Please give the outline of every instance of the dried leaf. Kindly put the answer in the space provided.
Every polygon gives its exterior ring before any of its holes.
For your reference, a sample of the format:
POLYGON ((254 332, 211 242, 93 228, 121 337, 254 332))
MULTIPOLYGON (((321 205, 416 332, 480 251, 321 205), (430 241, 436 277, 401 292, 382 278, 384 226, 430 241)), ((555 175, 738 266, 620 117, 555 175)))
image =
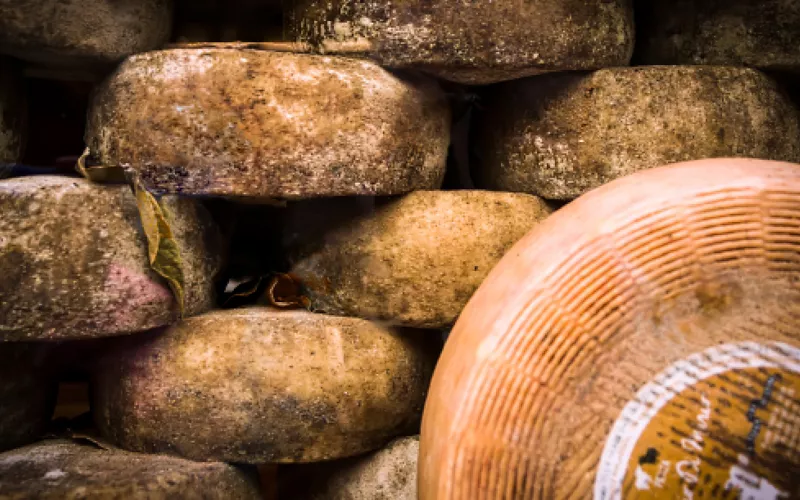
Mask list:
POLYGON ((107 183, 128 183, 124 169, 120 167, 96 166, 86 167, 86 161, 90 154, 89 148, 87 147, 77 161, 75 169, 85 178, 94 182, 107 183))
POLYGON ((311 309, 311 300, 301 293, 302 286, 300 281, 295 275, 280 273, 273 276, 268 285, 265 296, 270 305, 283 309, 289 309, 300 308, 311 309))
POLYGON ((134 188, 141 221, 148 243, 148 255, 151 268, 168 282, 178 303, 180 316, 184 316, 184 291, 185 283, 182 269, 180 250, 174 237, 160 205, 154 196, 141 186, 139 180, 134 180, 134 188))
POLYGON ((185 283, 182 267, 180 251, 161 207, 155 197, 144 188, 136 176, 128 176, 123 168, 119 167, 93 166, 87 168, 86 161, 91 156, 88 146, 77 161, 76 170, 87 179, 94 182, 127 183, 132 184, 142 225, 148 244, 148 258, 150 267, 167 281, 178 304, 180 318, 184 316, 184 293, 185 283))

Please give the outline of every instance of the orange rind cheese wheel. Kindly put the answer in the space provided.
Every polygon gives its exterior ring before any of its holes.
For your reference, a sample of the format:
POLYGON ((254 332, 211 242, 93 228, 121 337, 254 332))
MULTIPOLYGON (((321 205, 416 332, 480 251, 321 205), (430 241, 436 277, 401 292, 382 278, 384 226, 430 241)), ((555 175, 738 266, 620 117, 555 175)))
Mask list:
POLYGON ((800 165, 760 160, 716 159, 682 163, 637 173, 589 192, 536 227, 507 253, 469 302, 454 327, 435 371, 423 415, 418 482, 420 499, 685 498, 796 498, 800 493, 800 165))

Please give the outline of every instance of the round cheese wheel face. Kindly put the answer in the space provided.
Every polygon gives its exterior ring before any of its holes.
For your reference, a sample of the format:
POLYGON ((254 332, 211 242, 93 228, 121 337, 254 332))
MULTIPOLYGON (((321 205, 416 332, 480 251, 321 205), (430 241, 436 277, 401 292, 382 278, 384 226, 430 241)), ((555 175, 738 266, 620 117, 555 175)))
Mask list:
POLYGON ((683 498, 694 497, 789 498, 800 494, 800 424, 798 420, 800 369, 800 165, 751 159, 715 159, 682 163, 633 174, 588 193, 551 216, 519 242, 488 276, 456 323, 437 365, 421 425, 420 498, 559 498, 569 496, 613 499, 627 497, 683 498))

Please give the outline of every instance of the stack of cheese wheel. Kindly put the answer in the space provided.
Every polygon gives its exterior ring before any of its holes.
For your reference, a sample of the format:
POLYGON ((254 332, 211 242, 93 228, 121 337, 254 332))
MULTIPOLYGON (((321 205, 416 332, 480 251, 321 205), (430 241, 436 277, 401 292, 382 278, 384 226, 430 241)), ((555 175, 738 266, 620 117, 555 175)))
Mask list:
POLYGON ((731 159, 642 173, 656 166, 704 158, 745 157, 800 163, 800 117, 780 71, 797 69, 798 10, 793 3, 698 0, 679 12, 662 0, 413 1, 325 0, 270 0, 0 0, 0 70, 0 179, 0 211, 0 497, 165 497, 252 498, 278 490, 291 498, 546 498, 643 492, 721 497, 725 492, 799 494, 785 464, 796 465, 792 419, 797 305, 797 166, 731 159), (61 148, 43 114, 68 121, 50 87, 85 99, 73 128, 86 142, 52 156, 83 154, 77 174, 28 176, 30 149, 61 148), (86 384, 85 412, 73 419, 62 404, 65 384, 78 379, 86 384), (452 328, 452 336, 431 387, 443 340, 452 328), (26 93, 33 121, 25 126, 26 93))
POLYGON ((519 242, 492 272, 459 318, 437 366, 424 413, 421 441, 420 498, 551 498, 574 497, 619 498, 644 494, 662 498, 740 494, 742 498, 788 498, 800 494, 798 424, 800 370, 800 165, 756 160, 718 159, 678 164, 631 175, 594 190, 552 216, 519 242))

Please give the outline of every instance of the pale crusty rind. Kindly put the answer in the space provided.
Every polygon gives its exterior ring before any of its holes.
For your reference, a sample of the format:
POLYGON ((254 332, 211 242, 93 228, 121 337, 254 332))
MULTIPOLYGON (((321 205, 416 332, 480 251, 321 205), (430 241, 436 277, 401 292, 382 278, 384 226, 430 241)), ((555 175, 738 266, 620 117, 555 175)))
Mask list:
POLYGON ((89 443, 80 443, 57 438, 0 454, 0 499, 29 499, 56 500, 76 498, 106 498, 164 500, 173 499, 256 500, 261 498, 259 485, 253 476, 234 466, 217 462, 200 463, 168 456, 139 454, 116 449, 102 449, 89 443))
POLYGON ((306 475, 302 475, 297 484, 293 484, 288 494, 295 498, 303 498, 307 500, 417 500, 417 469, 419 449, 419 436, 410 436, 396 439, 380 450, 363 456, 312 466, 306 474, 313 474, 314 481, 305 481, 306 475))
POLYGON ((217 48, 195 48, 153 52, 130 57, 98 90, 90 110, 86 139, 93 155, 104 165, 120 166, 137 172, 146 188, 159 192, 248 197, 302 198, 324 196, 401 194, 416 189, 438 189, 443 179, 449 140, 450 114, 446 99, 434 80, 416 75, 397 76, 369 61, 279 52, 217 48))
MULTIPOLYGON (((451 325, 471 296, 492 268, 515 242, 552 212, 543 200, 531 195, 482 191, 418 191, 392 201, 345 223, 325 228, 290 250, 293 262, 292 272, 299 278, 315 309, 329 313, 375 319, 405 326, 435 328, 451 325)), ((298 216, 289 231, 304 233, 303 218, 298 216)))
MULTIPOLYGON (((170 324, 177 319, 177 304, 168 286, 149 266, 146 243, 133 194, 128 186, 95 184, 83 179, 52 176, 34 176, 0 180, 0 289, 0 340, 52 340, 101 337, 132 333, 170 324)), ((220 235, 208 212, 194 200, 163 197, 162 203, 181 251, 186 287, 185 309, 187 314, 198 314, 214 305, 214 279, 221 268, 220 235)))
POLYGON ((475 123, 476 182, 482 187, 498 190, 533 193, 548 199, 569 200, 610 181, 643 169, 689 160, 718 157, 745 157, 800 162, 800 128, 797 109, 775 81, 759 71, 745 68, 690 66, 664 67, 646 67, 606 69, 590 73, 548 75, 499 85, 491 90, 475 123))
POLYGON ((120 446, 134 451, 166 453, 197 460, 220 460, 247 463, 281 463, 310 462, 350 456, 379 448, 392 438, 416 430, 440 343, 430 333, 391 329, 365 320, 309 313, 305 311, 278 311, 264 307, 211 312, 185 320, 162 334, 128 338, 101 364, 94 387, 95 421, 105 436, 120 446))

